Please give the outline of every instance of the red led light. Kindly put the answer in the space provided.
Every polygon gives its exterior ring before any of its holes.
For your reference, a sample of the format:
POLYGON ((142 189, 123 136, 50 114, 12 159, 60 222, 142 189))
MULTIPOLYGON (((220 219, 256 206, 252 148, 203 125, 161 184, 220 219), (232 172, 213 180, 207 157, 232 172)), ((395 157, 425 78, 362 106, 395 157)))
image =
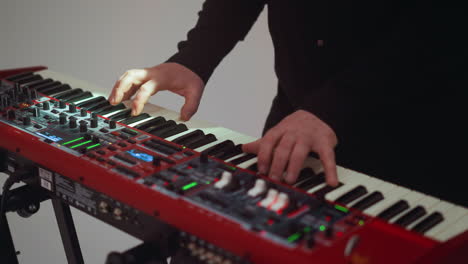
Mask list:
POLYGON ((337 233, 336 231, 336 236, 339 237, 343 236, 343 232, 339 231, 337 233))
POLYGON ((329 215, 325 216, 325 220, 328 222, 331 221, 331 216, 327 216, 329 215))

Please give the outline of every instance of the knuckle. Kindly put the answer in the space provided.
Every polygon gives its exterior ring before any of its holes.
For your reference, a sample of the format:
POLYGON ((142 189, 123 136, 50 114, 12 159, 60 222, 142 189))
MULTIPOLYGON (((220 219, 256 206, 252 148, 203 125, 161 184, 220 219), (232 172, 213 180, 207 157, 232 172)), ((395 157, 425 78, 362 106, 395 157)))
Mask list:
POLYGON ((285 159, 289 153, 289 149, 287 147, 283 146, 280 146, 275 149, 275 158, 281 159, 285 159))

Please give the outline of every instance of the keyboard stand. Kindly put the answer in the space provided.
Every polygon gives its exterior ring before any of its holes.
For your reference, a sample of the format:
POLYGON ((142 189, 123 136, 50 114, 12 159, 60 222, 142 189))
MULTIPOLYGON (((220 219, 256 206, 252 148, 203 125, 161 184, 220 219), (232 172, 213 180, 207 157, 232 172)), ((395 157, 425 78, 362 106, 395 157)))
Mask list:
MULTIPOLYGON (((20 254, 15 249, 12 238, 10 230, 6 216, 6 214, 2 215, 0 215, 0 217, 4 218, 1 224, 0 229, 0 262, 5 263, 19 264, 18 263, 17 254, 20 254)), ((2 197, 2 195, 0 195, 0 200, 2 197)))
POLYGON ((83 264, 84 262, 76 231, 71 212, 70 207, 57 198, 51 198, 55 214, 61 237, 62 241, 65 251, 68 263, 73 264, 83 264))
POLYGON ((4 215, 0 216, 4 218, 0 227, 0 263, 6 263, 19 264, 17 256, 21 253, 15 249, 8 222, 6 217, 6 213, 11 212, 17 212, 23 217, 28 217, 39 210, 39 204, 44 201, 51 199, 62 240, 68 263, 73 264, 82 264, 84 263, 70 208, 70 207, 62 202, 57 198, 50 197, 50 195, 40 188, 32 185, 24 185, 10 191, 9 198, 5 204, 6 208, 4 215))

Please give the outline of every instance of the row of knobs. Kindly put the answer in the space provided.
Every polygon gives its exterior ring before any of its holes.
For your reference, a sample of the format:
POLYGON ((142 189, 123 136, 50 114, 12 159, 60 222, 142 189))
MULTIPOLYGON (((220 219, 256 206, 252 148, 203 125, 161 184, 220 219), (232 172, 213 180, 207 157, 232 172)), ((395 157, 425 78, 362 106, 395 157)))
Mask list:
MULTIPOLYGON (((77 128, 78 124, 77 119, 73 117, 69 117, 69 128, 77 128)), ((79 122, 80 132, 86 132, 88 127, 88 122, 87 122, 83 120, 79 122)), ((64 125, 67 123, 67 115, 63 113, 62 112, 59 116, 59 124, 64 125)), ((90 122, 90 127, 93 128, 97 128, 98 126, 98 120, 97 118, 93 118, 90 122)), ((111 129, 115 129, 116 127, 116 121, 110 121, 109 124, 109 128, 111 129)))
MULTIPOLYGON (((73 129, 78 127, 77 119, 74 117, 67 118, 67 114, 63 113, 60 113, 59 118, 59 124, 64 126, 67 122, 67 119, 69 119, 68 127, 73 129)), ((90 128, 98 128, 98 122, 97 115, 93 113, 92 118, 90 122, 90 128)), ((80 132, 87 132, 88 128, 87 122, 83 120, 79 124, 80 132)), ((37 107, 31 110, 33 115, 33 117, 37 117, 41 116, 41 109, 37 107)), ((23 125, 31 125, 31 117, 23 117, 23 125)), ((71 104, 68 107, 69 113, 76 113, 77 109, 75 105, 71 104)), ((45 101, 42 105, 42 110, 50 110, 50 103, 45 101)), ((116 121, 109 121, 109 129, 116 129, 116 121)), ((85 118, 88 114, 85 109, 80 109, 80 116, 85 118)), ((59 108, 63 109, 67 108, 65 102, 61 101, 59 103, 59 108)), ((10 111, 12 112, 8 114, 10 119, 14 119, 14 111, 10 111)))

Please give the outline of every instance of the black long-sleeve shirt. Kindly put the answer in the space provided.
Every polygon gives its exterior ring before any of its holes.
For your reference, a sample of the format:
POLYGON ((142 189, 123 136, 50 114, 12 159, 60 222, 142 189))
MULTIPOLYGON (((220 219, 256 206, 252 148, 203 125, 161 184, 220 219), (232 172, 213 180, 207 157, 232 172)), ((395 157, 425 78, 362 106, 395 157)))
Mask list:
POLYGON ((427 180, 430 173, 432 178, 449 173, 453 180, 459 179, 454 174, 461 173, 462 161, 457 153, 459 149, 468 146, 463 124, 467 85, 468 43, 464 33, 467 25, 466 8, 459 6, 436 4, 429 2, 380 0, 347 1, 223 0, 207 0, 204 4, 197 25, 189 32, 187 40, 179 43, 179 52, 169 59, 191 69, 207 82, 216 67, 238 42, 244 39, 264 7, 268 7, 269 27, 275 50, 275 68, 278 79, 278 92, 266 124, 266 130, 297 109, 304 109, 313 113, 331 126, 338 135, 337 157, 339 164, 389 180, 393 180, 445 198, 466 203, 468 195, 453 191, 454 187, 427 180))

